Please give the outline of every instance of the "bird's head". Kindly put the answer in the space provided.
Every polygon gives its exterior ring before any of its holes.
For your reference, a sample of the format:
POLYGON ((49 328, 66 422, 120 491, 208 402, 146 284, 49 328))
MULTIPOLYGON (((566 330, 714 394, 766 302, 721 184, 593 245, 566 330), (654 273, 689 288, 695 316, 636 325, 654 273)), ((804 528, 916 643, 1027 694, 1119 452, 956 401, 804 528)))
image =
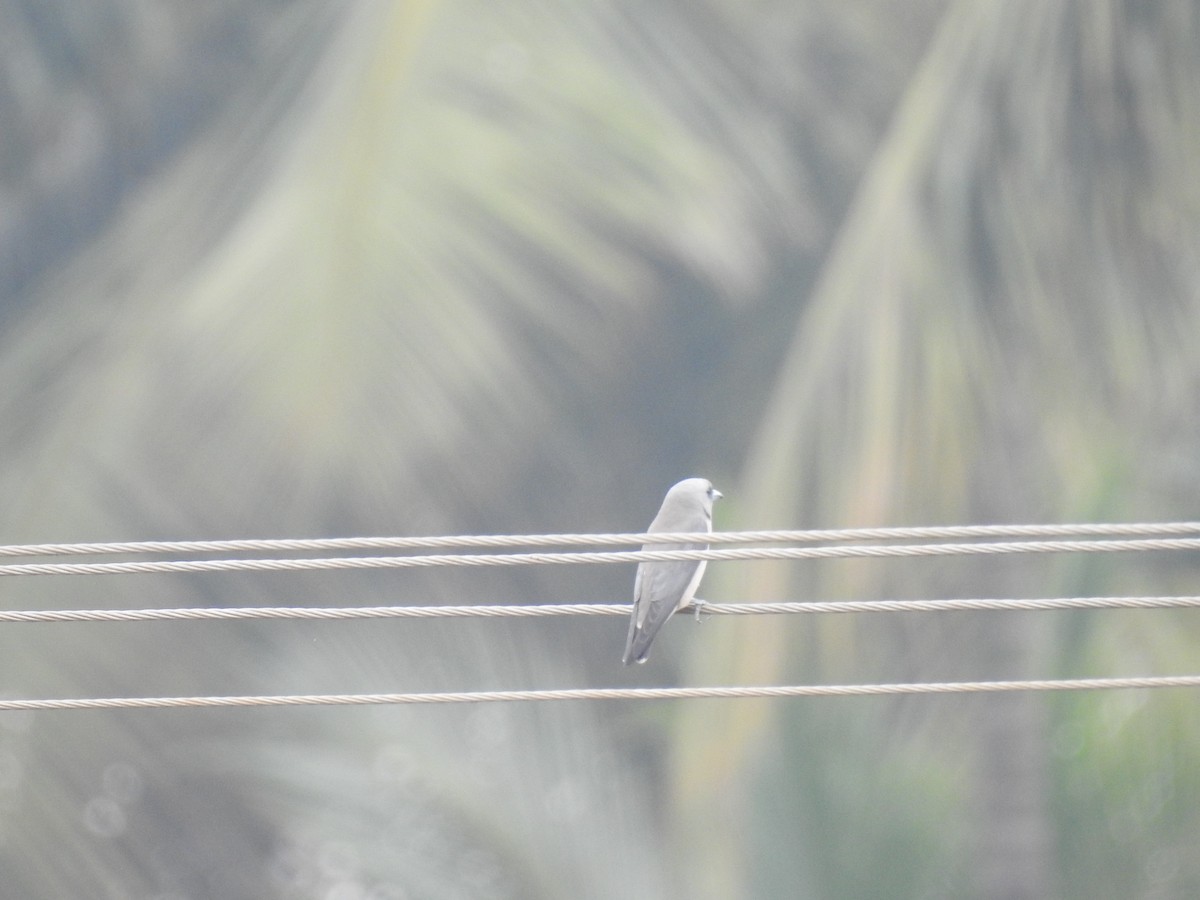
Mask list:
POLYGON ((686 479, 677 483, 669 490, 664 504, 668 502, 676 502, 682 507, 698 508, 703 510, 706 516, 711 517, 712 508, 715 501, 722 498, 722 493, 714 487, 709 480, 699 477, 686 479))

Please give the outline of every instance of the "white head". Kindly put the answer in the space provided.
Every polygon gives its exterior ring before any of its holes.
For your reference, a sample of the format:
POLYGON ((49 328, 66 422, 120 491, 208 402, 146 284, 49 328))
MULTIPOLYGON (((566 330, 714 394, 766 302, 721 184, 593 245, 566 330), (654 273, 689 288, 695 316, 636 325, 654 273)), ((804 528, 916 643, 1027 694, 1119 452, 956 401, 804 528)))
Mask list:
POLYGON ((682 510, 702 510, 706 518, 711 518, 713 502, 723 496, 707 479, 695 477, 682 480, 670 488, 663 502, 664 509, 668 506, 682 510))

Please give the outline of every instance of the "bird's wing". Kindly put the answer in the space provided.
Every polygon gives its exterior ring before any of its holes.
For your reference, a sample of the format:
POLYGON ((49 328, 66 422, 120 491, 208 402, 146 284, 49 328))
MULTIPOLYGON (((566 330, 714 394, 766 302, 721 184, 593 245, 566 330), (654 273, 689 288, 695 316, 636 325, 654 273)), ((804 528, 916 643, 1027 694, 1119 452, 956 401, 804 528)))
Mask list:
MULTIPOLYGON (((676 610, 700 568, 701 560, 646 562, 639 565, 635 583, 634 613, 631 619, 625 655, 625 659, 642 659, 657 633, 676 610)), ((706 549, 706 544, 678 544, 646 545, 644 549, 665 550, 693 550, 706 549)))

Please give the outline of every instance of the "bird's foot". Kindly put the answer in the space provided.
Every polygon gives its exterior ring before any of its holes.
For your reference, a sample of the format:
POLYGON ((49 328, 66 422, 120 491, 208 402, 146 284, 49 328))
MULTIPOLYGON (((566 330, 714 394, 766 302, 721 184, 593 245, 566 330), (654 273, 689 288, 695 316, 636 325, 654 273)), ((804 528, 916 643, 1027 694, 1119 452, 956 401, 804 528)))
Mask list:
POLYGON ((700 623, 702 620, 701 616, 705 606, 707 605, 707 601, 694 598, 691 603, 692 610, 693 610, 696 623, 700 623))

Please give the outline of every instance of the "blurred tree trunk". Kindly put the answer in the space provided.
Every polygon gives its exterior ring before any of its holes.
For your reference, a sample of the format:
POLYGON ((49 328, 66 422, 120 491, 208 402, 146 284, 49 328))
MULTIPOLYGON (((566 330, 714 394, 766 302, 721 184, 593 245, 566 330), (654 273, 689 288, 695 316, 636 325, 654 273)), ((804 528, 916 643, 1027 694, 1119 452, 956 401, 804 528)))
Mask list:
MULTIPOLYGON (((1049 794, 1047 713, 1043 694, 1024 692, 999 694, 988 698, 988 714, 979 717, 974 775, 975 798, 974 866, 980 900, 1040 900, 1054 896, 1054 845, 1048 805, 1049 794)), ((988 670, 1006 673, 996 677, 1013 679, 1035 677, 1036 667, 1031 665, 1034 621, 1030 615, 1011 614, 992 617, 980 646, 988 670)))

